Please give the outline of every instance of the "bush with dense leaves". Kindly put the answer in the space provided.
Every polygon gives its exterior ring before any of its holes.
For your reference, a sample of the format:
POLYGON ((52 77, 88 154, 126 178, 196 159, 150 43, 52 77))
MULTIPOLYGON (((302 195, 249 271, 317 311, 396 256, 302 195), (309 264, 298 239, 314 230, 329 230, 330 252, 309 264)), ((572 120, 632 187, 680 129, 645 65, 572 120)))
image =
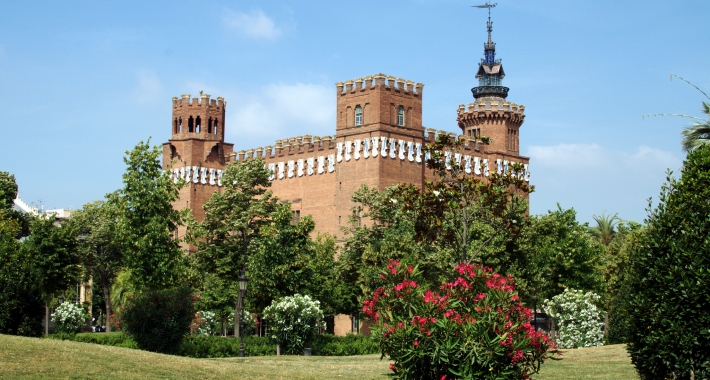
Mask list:
POLYGON ((566 289, 563 293, 553 297, 552 300, 545 300, 544 305, 545 313, 555 321, 557 332, 556 340, 559 348, 577 348, 603 345, 604 334, 603 329, 603 312, 594 304, 600 301, 600 296, 592 292, 584 292, 580 290, 566 289))
POLYGON ((318 330, 318 328, 323 326, 323 313, 320 307, 320 302, 307 295, 296 294, 296 295, 284 298, 278 301, 274 301, 271 305, 264 309, 263 318, 269 322, 269 335, 276 343, 281 345, 285 352, 291 354, 298 354, 303 352, 303 348, 307 346, 318 330))
POLYGON ((627 349, 639 374, 642 379, 710 379, 710 280, 710 145, 705 144, 688 154, 679 179, 669 177, 660 194, 658 205, 654 210, 649 212, 646 231, 641 241, 632 248, 630 254, 630 269, 627 275, 627 301, 624 306, 630 321, 627 349))
POLYGON ((80 334, 63 333, 51 334, 47 336, 49 339, 64 340, 103 345, 135 349, 139 348, 136 342, 128 335, 122 332, 112 332, 108 333, 78 333, 80 334))
POLYGON ((55 309, 55 311, 52 315, 52 321, 55 326, 55 331, 59 333, 75 333, 80 332, 82 328, 86 325, 86 321, 88 317, 85 311, 80 306, 68 301, 65 301, 55 309))
POLYGON ((193 296, 189 288, 173 288, 156 291, 150 291, 139 294, 130 299, 127 307, 121 313, 122 328, 133 338, 141 349, 157 352, 170 353, 178 351, 184 336, 190 332, 190 326, 194 316, 193 307, 193 296))
POLYGON ((400 379, 527 379, 538 370, 550 351, 555 349, 555 344, 544 333, 536 332, 530 324, 532 312, 523 306, 514 288, 512 277, 493 273, 491 269, 480 265, 460 264, 456 266, 456 278, 438 287, 430 289, 417 283, 421 277, 418 269, 391 260, 381 277, 389 284, 386 288, 378 288, 372 299, 364 301, 363 312, 372 319, 375 325, 373 336, 379 339, 382 354, 390 357, 394 362, 390 367, 393 372, 392 377, 400 379))

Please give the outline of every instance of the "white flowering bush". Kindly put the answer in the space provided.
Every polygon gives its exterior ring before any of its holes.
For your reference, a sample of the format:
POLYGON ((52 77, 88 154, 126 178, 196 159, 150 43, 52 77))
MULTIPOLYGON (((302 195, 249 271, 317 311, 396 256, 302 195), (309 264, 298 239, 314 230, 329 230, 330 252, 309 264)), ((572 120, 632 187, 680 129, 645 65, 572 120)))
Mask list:
POLYGON ((218 322, 216 318, 216 313, 209 311, 198 311, 193 318, 193 322, 191 326, 192 333, 195 335, 209 336, 216 335, 219 331, 217 327, 218 322))
POLYGON ((55 311, 52 315, 52 322, 54 323, 56 332, 65 333, 75 333, 80 332, 86 322, 87 316, 82 307, 68 301, 63 303, 55 309, 55 311))
POLYGON ((269 332, 269 336, 289 354, 297 354, 302 352, 305 345, 310 342, 314 335, 323 324, 323 313, 320 307, 320 302, 307 295, 304 296, 297 294, 290 297, 286 297, 277 302, 276 300, 264 310, 263 318, 268 321, 269 332))
POLYGON ((600 296, 592 292, 585 293, 580 290, 565 289, 565 291, 549 300, 545 300, 544 307, 545 312, 555 321, 557 332, 557 342, 559 348, 577 348, 603 345, 603 322, 604 312, 596 307, 595 302, 599 302, 600 296))

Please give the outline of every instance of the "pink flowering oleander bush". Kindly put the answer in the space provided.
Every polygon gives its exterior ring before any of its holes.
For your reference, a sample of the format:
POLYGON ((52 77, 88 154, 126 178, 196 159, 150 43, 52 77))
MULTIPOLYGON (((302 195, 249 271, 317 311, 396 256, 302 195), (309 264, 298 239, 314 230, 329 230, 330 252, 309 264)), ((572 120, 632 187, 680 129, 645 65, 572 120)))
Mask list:
POLYGON ((373 297, 364 302, 363 311, 374 323, 373 336, 378 339, 383 356, 389 356, 394 363, 389 366, 395 379, 529 379, 531 375, 538 372, 541 364, 549 355, 557 353, 555 342, 542 332, 536 332, 530 324, 532 311, 522 305, 515 290, 512 277, 493 273, 492 269, 476 264, 460 264, 456 266, 455 278, 437 288, 430 289, 419 284, 420 275, 418 268, 390 260, 380 275, 388 285, 375 291, 373 297))

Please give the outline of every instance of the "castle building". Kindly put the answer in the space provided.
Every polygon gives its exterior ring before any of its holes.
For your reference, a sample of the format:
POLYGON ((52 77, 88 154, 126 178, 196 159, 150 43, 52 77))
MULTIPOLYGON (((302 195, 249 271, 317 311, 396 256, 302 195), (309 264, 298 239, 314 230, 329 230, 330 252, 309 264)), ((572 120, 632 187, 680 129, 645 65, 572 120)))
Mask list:
MULTIPOLYGON (((187 206, 198 220, 204 218, 203 204, 216 191, 220 191, 222 174, 227 164, 249 158, 262 158, 271 171, 272 191, 283 201, 290 203, 295 218, 311 214, 318 232, 332 233, 342 242, 341 226, 347 225, 355 205, 350 198, 363 185, 380 189, 399 183, 408 183, 420 186, 434 175, 426 167, 423 146, 434 141, 436 134, 449 134, 465 141, 463 153, 449 153, 448 157, 464 163, 468 174, 482 178, 487 177, 492 170, 505 174, 510 163, 522 163, 526 173, 516 173, 529 180, 528 157, 521 156, 519 150, 519 130, 524 120, 524 106, 507 102, 509 88, 502 86, 504 73, 501 61, 495 58, 495 44, 491 40, 492 23, 488 18, 488 41, 484 45, 484 57, 479 64, 477 73, 478 85, 472 89, 474 101, 467 105, 459 105, 457 111, 458 133, 426 128, 422 125, 423 84, 383 74, 377 74, 336 83, 335 100, 337 104, 335 130, 332 136, 317 136, 305 135, 278 140, 271 146, 234 151, 233 144, 224 142, 226 102, 222 97, 210 101, 210 95, 201 94, 199 99, 186 94, 172 100, 171 139, 163 145, 163 161, 165 169, 171 168, 175 181, 182 177, 188 182, 175 206, 181 209, 187 206), (492 138, 490 144, 481 144, 480 136, 492 138)), ((335 333, 343 334, 358 327, 349 319, 336 322, 335 333)), ((185 231, 180 229, 179 236, 183 236, 185 231)))

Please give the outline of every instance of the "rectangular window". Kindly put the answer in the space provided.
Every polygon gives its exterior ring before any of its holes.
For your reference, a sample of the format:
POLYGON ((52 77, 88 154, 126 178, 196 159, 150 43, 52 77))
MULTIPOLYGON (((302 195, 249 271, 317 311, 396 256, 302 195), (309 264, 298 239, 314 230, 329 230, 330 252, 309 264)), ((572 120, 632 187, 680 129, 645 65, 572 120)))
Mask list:
POLYGON ((352 324, 351 332, 356 334, 359 333, 359 326, 360 328, 359 319, 355 316, 351 316, 352 324))
POLYGON ((293 211, 292 212, 293 216, 292 217, 292 224, 297 224, 300 220, 301 214, 301 210, 295 210, 293 211))

